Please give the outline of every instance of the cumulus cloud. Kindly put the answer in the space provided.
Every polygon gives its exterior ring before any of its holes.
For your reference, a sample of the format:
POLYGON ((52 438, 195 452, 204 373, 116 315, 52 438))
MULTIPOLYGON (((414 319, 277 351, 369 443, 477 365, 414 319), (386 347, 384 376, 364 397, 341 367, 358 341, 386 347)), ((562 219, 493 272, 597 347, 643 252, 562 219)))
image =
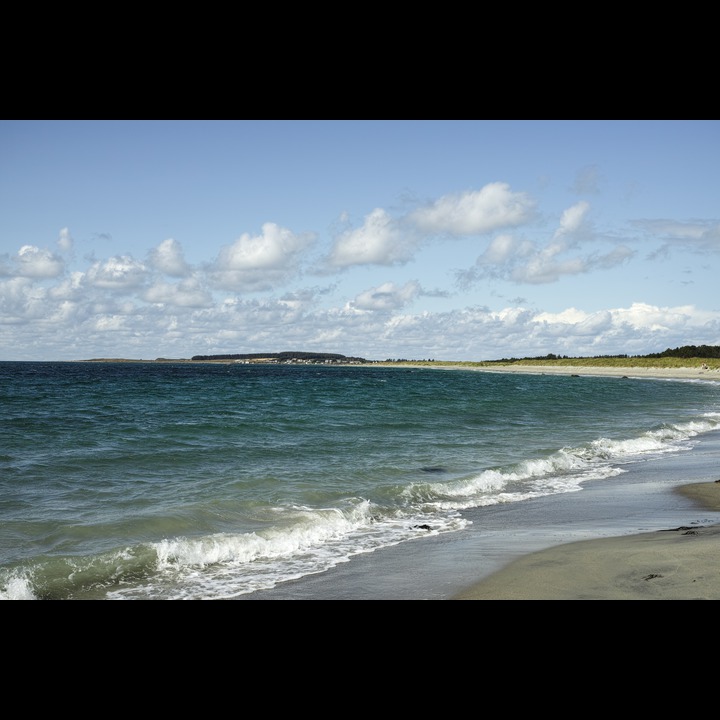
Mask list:
POLYGON ((533 317, 532 322, 542 324, 547 328, 553 328, 561 333, 566 333, 571 326, 576 337, 596 336, 611 329, 613 318, 611 311, 603 311, 592 313, 581 311, 573 307, 558 313, 551 313, 541 312, 533 317))
POLYGON ((343 232, 336 239, 328 260, 330 266, 337 268, 346 268, 350 266, 370 264, 387 266, 406 263, 411 257, 416 245, 416 239, 412 232, 390 216, 385 210, 378 208, 365 217, 362 227, 343 232))
MULTIPOLYGON (((625 324, 638 331, 668 331, 673 327, 677 327, 692 323, 697 324, 698 314, 694 306, 690 305, 671 307, 659 307, 644 303, 633 303, 630 308, 614 310, 610 311, 615 322, 625 324)), ((710 318, 710 313, 705 316, 710 318)))
POLYGON ((47 250, 30 245, 23 245, 14 258, 15 268, 15 272, 19 277, 36 278, 54 278, 63 274, 65 265, 63 259, 47 250))
POLYGON ((129 256, 115 256, 104 262, 97 261, 87 270, 86 279, 89 285, 97 288, 124 291, 137 289, 143 286, 148 277, 148 270, 145 265, 129 256))
POLYGON ((14 324, 36 315, 32 310, 32 306, 40 307, 44 298, 44 291, 40 288, 35 287, 29 279, 20 277, 16 277, 0 282, 0 324, 14 324))
POLYGON ((265 223, 262 227, 262 235, 252 237, 246 233, 239 238, 229 247, 224 249, 220 255, 221 261, 231 270, 251 270, 273 268, 286 265, 289 256, 293 256, 305 248, 307 244, 306 240, 286 229, 280 227, 273 223, 265 223))
MULTIPOLYGON (((720 344, 720 313, 680 304, 670 307, 636 303, 629 307, 591 312, 573 306, 555 314, 527 309, 542 293, 510 301, 502 309, 474 306, 443 312, 426 310, 433 304, 423 300, 423 312, 411 311, 418 298, 449 296, 442 288, 428 293, 419 282, 381 282, 362 292, 344 290, 339 283, 317 288, 290 288, 286 283, 301 279, 316 238, 311 234, 298 235, 273 223, 265 223, 259 235, 244 234, 222 248, 212 264, 189 267, 179 242, 169 237, 150 250, 143 263, 126 254, 105 259, 83 258, 88 269, 68 272, 74 243, 68 228, 61 229, 57 244, 59 255, 29 244, 0 258, 0 345, 15 353, 57 358, 84 357, 91 347, 93 356, 184 357, 188 355, 283 349, 302 349, 361 355, 370 358, 394 357, 480 360, 554 354, 582 355, 649 352, 686 344, 720 344), (251 291, 268 293, 252 301, 240 296, 251 291)), ((503 183, 491 183, 479 191, 447 195, 399 218, 377 207, 356 228, 345 227, 335 233, 323 269, 339 277, 354 266, 396 266, 410 262, 423 243, 450 240, 464 252, 481 243, 474 266, 455 272, 459 284, 467 289, 485 278, 530 286, 554 283, 565 277, 616 267, 635 255, 629 247, 592 234, 589 202, 578 202, 566 208, 551 228, 520 227, 535 220, 534 201, 503 183)), ((634 221, 669 254, 675 247, 708 254, 720 250, 720 224, 716 221, 634 221)), ((444 264, 449 258, 436 250, 431 256, 438 267, 417 266, 423 281, 440 282, 431 272, 450 272, 444 264)))
POLYGON ((534 214, 535 202, 524 192, 512 192, 507 183, 495 182, 487 185, 478 191, 469 191, 459 194, 449 194, 426 206, 410 213, 407 219, 418 227, 424 233, 460 235, 481 235, 501 229, 519 226, 531 220, 534 214))
POLYGON ((203 288, 195 277, 175 284, 159 282, 153 285, 146 290, 143 297, 147 302, 181 307, 196 308, 210 307, 213 302, 211 294, 203 288))
POLYGON ((394 218, 382 208, 377 208, 366 216, 361 227, 348 229, 337 235, 327 263, 330 268, 345 268, 358 265, 397 265, 409 262, 420 245, 435 236, 481 235, 499 229, 518 226, 532 220, 535 214, 535 203, 526 193, 513 192, 506 183, 496 182, 487 185, 480 190, 446 195, 399 218, 394 218))
POLYGON ((484 278, 508 280, 520 284, 547 284, 556 282, 562 277, 609 269, 623 263, 635 253, 625 246, 618 246, 603 254, 595 250, 588 253, 568 256, 569 251, 577 251, 578 241, 582 238, 588 239, 586 219, 590 207, 587 202, 581 201, 566 209, 561 215, 558 226, 549 242, 545 246, 508 234, 501 234, 494 238, 483 253, 477 259, 474 268, 455 271, 456 283, 460 288, 466 289, 484 278))
POLYGON ((349 305, 354 308, 367 311, 392 311, 400 309, 415 298, 421 290, 417 282, 409 282, 400 288, 390 281, 379 286, 359 294, 349 305))
POLYGON ((84 276, 82 272, 76 271, 69 274, 69 276, 62 279, 59 283, 48 290, 49 296, 55 300, 61 301, 76 298, 80 298, 82 293, 82 284, 84 276))
POLYGON ((183 277, 188 274, 189 268, 184 258, 181 244, 172 238, 168 238, 162 242, 148 254, 148 264, 152 267, 172 277, 183 277))
POLYGON ((298 235, 273 223, 265 223, 262 227, 262 234, 254 236, 245 233, 231 245, 223 248, 210 270, 210 278, 217 288, 236 291, 258 291, 271 289, 279 283, 287 280, 299 274, 303 253, 314 241, 314 236, 310 234, 298 235))
POLYGON ((692 343, 707 344, 717 344, 720 333, 720 313, 697 310, 693 305, 673 306, 657 306, 644 303, 633 303, 630 307, 605 310, 589 313, 573 307, 557 313, 538 312, 532 315, 529 322, 533 327, 528 336, 533 338, 536 348, 547 348, 548 352, 578 356, 597 354, 647 354, 649 345, 656 351, 688 344, 688 336, 706 338, 692 343))

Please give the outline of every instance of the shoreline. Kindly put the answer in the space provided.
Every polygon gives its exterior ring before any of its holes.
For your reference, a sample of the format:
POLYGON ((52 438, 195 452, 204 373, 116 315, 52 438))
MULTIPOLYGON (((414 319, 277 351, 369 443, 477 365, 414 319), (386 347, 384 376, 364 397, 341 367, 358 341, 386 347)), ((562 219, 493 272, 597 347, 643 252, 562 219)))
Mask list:
MULTIPOLYGON (((690 527, 670 527, 649 532, 574 541, 523 554, 445 599, 454 600, 660 600, 720 599, 720 572, 717 568, 717 559, 720 555, 720 525, 698 525, 690 527)), ((354 367, 381 367, 446 370, 466 370, 475 372, 564 375, 569 377, 596 376, 624 378, 720 382, 720 368, 705 368, 699 365, 673 368, 632 366, 550 365, 516 363, 490 366, 401 362, 360 365, 354 367)), ((720 512, 720 480, 681 484, 674 491, 695 502, 699 508, 720 512)), ((269 596, 285 597, 276 590, 269 593, 258 592, 257 599, 269 596)))
MULTIPOLYGON (((672 528, 652 532, 578 541, 554 546, 522 556, 453 596, 452 600, 720 600, 720 570, 716 564, 720 553, 720 524, 672 528)), ((675 491, 694 501, 699 507, 714 511, 720 511, 720 480, 678 486, 675 491)))
MULTIPOLYGON (((640 600, 645 599, 685 600, 690 599, 720 599, 720 572, 715 564, 720 553, 720 525, 688 528, 684 527, 646 533, 581 541, 555 546, 520 557, 489 576, 470 586, 450 599, 459 600, 503 599, 507 600, 576 599, 640 600)), ((489 372, 527 373, 581 376, 585 375, 615 377, 720 381, 719 370, 693 367, 678 368, 511 365, 500 368, 471 367, 466 369, 489 372)), ((720 480, 679 486, 676 491, 708 510, 720 511, 720 480)))
POLYGON ((523 365, 518 363, 499 366, 467 366, 458 364, 442 365, 403 363, 391 367, 408 367, 433 369, 462 370, 499 373, 536 374, 546 374, 576 376, 595 376, 629 378, 701 380, 720 381, 720 369, 696 367, 678 367, 674 368, 652 367, 635 367, 631 366, 623 367, 604 366, 544 365, 523 365))
MULTIPOLYGON (((696 366, 673 367, 649 366, 576 365, 566 364, 556 365, 534 364, 524 364, 520 361, 506 364, 494 363, 490 365, 467 364, 452 362, 445 363, 402 361, 398 362, 386 361, 359 363, 354 362, 338 363, 333 366, 348 367, 374 367, 446 370, 462 370, 478 372, 529 374, 545 374, 579 376, 596 376, 630 378, 673 379, 720 381, 720 367, 696 366)), ((241 363, 236 360, 225 359, 192 360, 185 358, 132 359, 128 358, 94 358, 85 360, 61 362, 159 364, 255 364, 259 361, 241 363)), ((307 363, 311 365, 323 363, 307 363)))

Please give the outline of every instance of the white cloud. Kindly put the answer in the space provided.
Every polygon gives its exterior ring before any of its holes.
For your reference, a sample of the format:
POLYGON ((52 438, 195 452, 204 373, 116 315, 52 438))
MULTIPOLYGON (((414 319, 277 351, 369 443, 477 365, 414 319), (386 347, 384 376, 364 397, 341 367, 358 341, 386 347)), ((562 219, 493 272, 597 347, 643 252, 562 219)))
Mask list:
POLYGON ((252 237, 246 233, 239 238, 230 246, 222 251, 220 255, 220 261, 230 270, 249 270, 275 268, 287 265, 288 257, 295 255, 306 247, 308 241, 288 230, 280 227, 273 223, 265 223, 262 227, 262 235, 252 237))
POLYGON ((237 239, 232 245, 223 247, 210 270, 210 277, 216 288, 237 291, 258 291, 271 289, 278 284, 298 275, 301 268, 302 254, 314 241, 314 236, 310 234, 298 235, 273 223, 265 223, 262 227, 262 235, 252 236, 246 233, 237 239))
POLYGON ((64 272, 64 261, 58 256, 45 249, 41 249, 35 246, 29 245, 23 245, 14 258, 17 276, 32 278, 52 278, 57 277, 64 272))
POLYGON ((589 314, 571 307, 560 313, 540 313, 533 317, 533 322, 543 324, 548 328, 552 328, 558 332, 552 334, 566 334, 571 326, 574 337, 598 336, 612 328, 613 317, 611 311, 602 311, 589 314))
POLYGON ((410 230, 406 230, 383 209, 377 208, 366 217, 362 227, 342 233, 336 240, 328 261, 330 265, 336 268, 344 268, 355 265, 371 264, 388 266, 407 262, 412 256, 415 245, 415 239, 410 230))
POLYGON ((97 261, 87 270, 86 279, 89 285, 102 289, 126 291, 142 287, 148 277, 148 271, 144 264, 128 256, 115 256, 104 262, 97 261))
POLYGON ((357 295, 346 307, 314 308, 318 289, 285 294, 279 299, 244 301, 236 296, 212 302, 197 277, 176 284, 154 283, 141 298, 153 305, 139 305, 129 301, 117 302, 110 291, 136 286, 147 275, 142 265, 128 258, 114 258, 112 263, 96 264, 93 279, 106 281, 90 285, 83 273, 75 273, 52 288, 42 288, 29 278, 12 278, 0 283, 0 346, 17 349, 17 355, 35 352, 36 334, 42 332, 44 355, 61 359, 71 352, 73 358, 108 356, 153 357, 186 357, 191 355, 295 348, 360 355, 370 358, 394 357, 479 360, 554 354, 580 355, 645 353, 688 344, 720 344, 720 312, 696 309, 693 305, 659 306, 644 303, 592 313, 574 306, 557 313, 538 312, 512 305, 499 310, 473 307, 446 312, 407 313, 406 306, 423 293, 419 283, 383 283, 357 295))
POLYGON ((172 238, 168 238, 160 243, 157 247, 150 251, 148 258, 148 264, 152 267, 170 276, 177 277, 185 277, 190 270, 184 258, 182 248, 180 243, 172 238))
POLYGON ((508 183, 496 182, 485 186, 479 191, 468 191, 461 194, 449 194, 425 207, 411 212, 408 216, 408 220, 416 224, 421 232, 458 235, 480 235, 504 228, 519 226, 531 220, 534 214, 535 202, 525 193, 511 191, 508 183))
POLYGON ((61 300, 55 307, 53 319, 56 323, 68 324, 76 322, 78 318, 82 317, 83 313, 83 307, 77 303, 67 300, 61 300))
POLYGON ((690 305, 674 307, 658 307, 643 303, 633 303, 630 308, 611 311, 615 322, 627 324, 635 330, 646 331, 667 331, 674 327, 684 326, 689 323, 696 314, 695 308, 690 305))
POLYGON ((476 317, 481 317, 485 314, 489 319, 498 320, 505 326, 510 326, 525 325, 532 317, 531 311, 520 307, 510 307, 494 312, 486 310, 479 311, 475 310, 470 313, 476 317))
POLYGON ((58 301, 67 300, 80 297, 82 292, 82 282, 85 275, 81 272, 77 271, 72 273, 67 277, 64 278, 56 285, 48 289, 48 293, 51 298, 58 301))
POLYGON ((373 311, 385 311, 396 310, 403 307, 420 293, 419 285, 415 282, 410 282, 401 287, 397 287, 394 283, 388 282, 360 294, 349 305, 360 310, 373 311))
POLYGON ((68 228, 62 228, 58 238, 57 243, 61 250, 68 252, 72 250, 74 241, 72 237, 68 228))
POLYGON ((563 277, 587 273, 598 269, 605 270, 612 268, 628 260, 635 252, 624 246, 618 246, 603 254, 594 251, 584 255, 566 256, 574 247, 574 240, 578 240, 586 230, 586 219, 590 206, 587 202, 581 201, 562 212, 559 224, 551 240, 544 246, 507 234, 501 234, 494 238, 483 253, 477 258, 475 267, 456 272, 457 285, 466 289, 483 278, 505 279, 516 283, 533 285, 555 283, 563 277))
POLYGON ((197 280, 193 278, 174 284, 159 282, 148 288, 142 298, 151 303, 192 308, 206 308, 212 306, 212 295, 204 289, 197 280))
MULTIPOLYGON (((0 282, 0 324, 13 324, 25 320, 40 317, 44 314, 45 292, 42 288, 35 286, 30 279, 22 277, 16 277, 0 282)), ((6 350, 13 346, 5 344, 6 350)))
POLYGON ((123 317, 115 315, 113 316, 101 316, 96 318, 94 322, 94 329, 100 332, 105 332, 118 330, 124 328, 126 321, 127 320, 123 317))
POLYGON ((432 235, 472 235, 483 234, 502 228, 517 226, 530 221, 534 216, 535 203, 524 193, 513 193, 507 183, 490 183, 480 190, 447 195, 398 219, 392 217, 383 208, 376 208, 367 216, 360 228, 350 229, 338 235, 328 260, 329 267, 344 268, 357 265, 381 265, 388 266, 407 263, 411 259, 421 243, 432 235))
POLYGON ((513 268, 509 276, 514 282, 524 284, 542 284, 556 282, 561 276, 579 274, 588 270, 588 262, 582 258, 571 258, 561 261, 555 260, 556 249, 550 247, 538 253, 525 264, 513 268))
POLYGON ((501 265, 508 262, 513 262, 520 258, 530 256, 534 250, 534 244, 526 240, 522 240, 510 235, 504 234, 498 236, 492 240, 485 252, 478 258, 477 262, 481 265, 501 265))
POLYGON ((534 322, 552 324, 575 324, 585 322, 589 316, 586 312, 570 307, 558 313, 541 312, 535 315, 533 319, 534 322))
POLYGON ((589 203, 582 201, 563 211, 560 221, 560 226, 556 232, 555 238, 565 235, 570 235, 577 232, 582 226, 590 207, 589 203))
POLYGON ((619 308, 590 313, 574 308, 569 308, 559 313, 538 313, 532 317, 532 323, 538 327, 534 334, 537 339, 549 338, 554 336, 561 339, 561 344, 551 352, 575 355, 610 354, 643 354, 689 344, 717 344, 720 337, 720 312, 701 311, 691 305, 663 307, 642 303, 634 303, 628 308, 619 308), (695 340, 699 336, 705 340, 695 340), (600 353, 596 348, 603 348, 600 353))
MULTIPOLYGON (((662 306, 636 303, 629 307, 589 313, 574 306, 557 313, 537 312, 515 304, 498 310, 475 306, 444 312, 409 312, 418 297, 448 297, 441 289, 428 294, 417 281, 398 283, 388 280, 356 294, 351 301, 333 300, 341 285, 289 290, 281 284, 302 277, 306 254, 316 240, 313 234, 298 235, 273 223, 265 223, 259 235, 244 234, 221 250, 213 264, 193 269, 186 263, 180 243, 168 237, 149 252, 145 264, 126 254, 91 263, 87 271, 66 272, 63 258, 33 245, 23 245, 16 255, 5 255, 0 284, 0 346, 37 356, 40 336, 45 357, 75 356, 186 357, 191 355, 293 348, 361 355, 370 358, 394 357, 479 360, 544 355, 642 354, 683 344, 720 344, 720 313, 688 305, 662 306), (244 301, 240 293, 270 291, 280 287, 280 296, 244 301)), ((448 235, 482 234, 531 221, 535 206, 523 193, 512 193, 506 184, 494 183, 475 193, 449 195, 398 220, 379 207, 364 218, 362 226, 338 234, 327 260, 326 271, 335 272, 362 265, 394 266, 408 262, 433 233, 448 235)), ((490 240, 473 267, 458 274, 467 287, 483 278, 533 285, 554 283, 569 276, 615 267, 635 254, 625 245, 607 245, 604 252, 579 250, 579 239, 587 240, 589 204, 583 201, 566 208, 543 244, 521 235, 503 231, 490 240)), ((644 229, 661 234, 667 245, 706 251, 717 248, 720 238, 717 222, 644 222, 644 229)), ((58 238, 58 248, 71 254, 74 241, 65 227, 58 238)))

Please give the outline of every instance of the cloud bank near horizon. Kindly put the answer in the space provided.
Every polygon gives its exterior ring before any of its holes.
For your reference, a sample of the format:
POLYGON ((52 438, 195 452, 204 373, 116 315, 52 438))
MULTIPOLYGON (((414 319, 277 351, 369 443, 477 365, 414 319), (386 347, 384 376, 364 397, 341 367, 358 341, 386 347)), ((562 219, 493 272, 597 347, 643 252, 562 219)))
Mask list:
POLYGON ((662 262, 680 252, 694 253, 714 262, 720 252, 720 222, 713 220, 630 219, 626 227, 600 231, 593 222, 593 204, 585 199, 569 205, 554 219, 529 192, 515 190, 506 182, 490 182, 478 190, 449 193, 400 213, 377 207, 353 227, 346 221, 327 239, 318 231, 298 231, 270 221, 223 244, 207 239, 207 260, 189 263, 182 243, 171 237, 161 239, 140 258, 125 252, 97 257, 109 244, 97 241, 81 258, 70 227, 59 228, 54 243, 26 245, 0 256, 0 335, 3 359, 81 359, 91 357, 171 357, 295 349, 358 355, 373 359, 390 358, 476 360, 555 354, 579 355, 644 354, 687 344, 720 344, 720 309, 695 304, 659 305, 637 299, 620 306, 598 307, 597 298, 583 296, 582 279, 606 274, 608 285, 614 281, 608 271, 623 268, 632 278, 634 262, 662 262), (573 304, 552 311, 530 306, 521 296, 494 309, 472 302, 474 289, 494 283, 524 291, 567 281, 580 282, 573 304), (474 260, 462 268, 447 264, 444 287, 430 287, 417 262, 425 253, 449 259, 458 245, 475 250, 474 260), (370 269, 388 272, 386 281, 371 283, 370 269))

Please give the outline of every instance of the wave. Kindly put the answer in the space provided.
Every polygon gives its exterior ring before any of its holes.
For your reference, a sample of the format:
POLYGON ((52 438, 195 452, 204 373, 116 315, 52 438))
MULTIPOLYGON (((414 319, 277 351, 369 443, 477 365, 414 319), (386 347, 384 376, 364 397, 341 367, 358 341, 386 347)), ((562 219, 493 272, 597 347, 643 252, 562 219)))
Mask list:
POLYGON ((384 487, 372 498, 350 496, 337 499, 332 507, 314 508, 302 505, 268 507, 265 527, 247 533, 213 533, 195 537, 175 537, 82 557, 72 556, 42 558, 0 570, 0 599, 231 599, 308 575, 320 573, 361 554, 421 537, 459 531, 471 522, 462 516, 462 510, 502 503, 518 502, 539 496, 579 491, 585 481, 605 479, 623 473, 623 464, 692 448, 697 436, 720 428, 720 413, 709 412, 687 422, 662 425, 629 438, 599 438, 578 447, 565 447, 504 467, 491 468, 459 478, 443 478, 444 468, 432 467, 436 481, 384 487))

